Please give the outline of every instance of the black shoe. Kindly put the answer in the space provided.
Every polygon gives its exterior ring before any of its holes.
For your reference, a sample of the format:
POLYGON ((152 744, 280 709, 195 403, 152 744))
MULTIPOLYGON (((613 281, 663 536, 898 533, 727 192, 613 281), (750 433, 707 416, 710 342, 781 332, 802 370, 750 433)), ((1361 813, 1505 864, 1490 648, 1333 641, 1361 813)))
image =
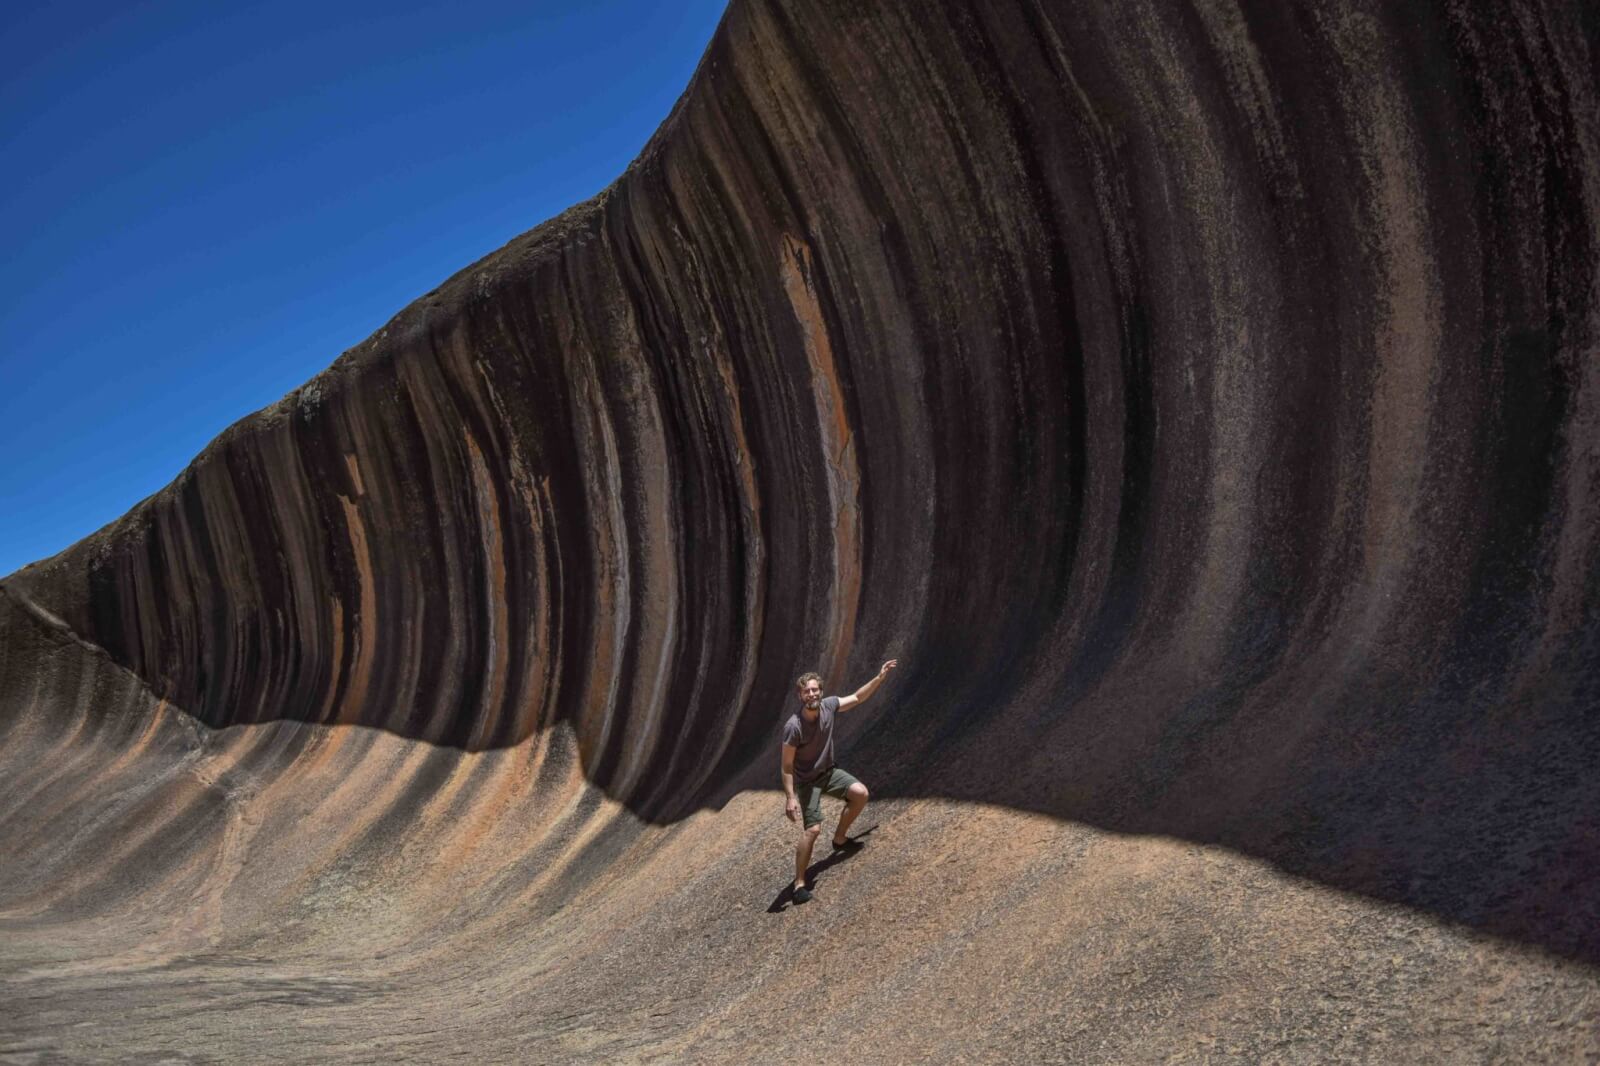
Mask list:
POLYGON ((864 845, 858 840, 848 838, 842 843, 832 843, 833 854, 847 856, 861 850, 864 845))
POLYGON ((793 889, 792 896, 793 901, 797 904, 803 904, 810 901, 814 896, 804 885, 793 889))

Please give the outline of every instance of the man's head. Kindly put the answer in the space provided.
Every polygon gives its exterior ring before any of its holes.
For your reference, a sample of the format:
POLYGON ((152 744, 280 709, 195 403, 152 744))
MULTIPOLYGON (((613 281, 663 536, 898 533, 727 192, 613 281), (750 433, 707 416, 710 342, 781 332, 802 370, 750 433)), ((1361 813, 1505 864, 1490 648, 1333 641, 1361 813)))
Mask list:
POLYGON ((796 682, 798 696, 805 708, 813 710, 819 707, 822 697, 821 676, 814 672, 807 672, 799 677, 796 682))

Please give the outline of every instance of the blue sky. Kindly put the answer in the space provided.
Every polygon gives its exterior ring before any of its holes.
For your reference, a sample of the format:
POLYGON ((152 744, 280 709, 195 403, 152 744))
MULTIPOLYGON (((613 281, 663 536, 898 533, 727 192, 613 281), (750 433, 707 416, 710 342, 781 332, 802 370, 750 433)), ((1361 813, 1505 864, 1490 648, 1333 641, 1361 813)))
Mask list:
POLYGON ((724 9, 726 0, 457 2, 252 3, 5 3, 0 18, 0 282, 0 576, 70 545, 168 483, 209 440, 235 420, 280 398, 459 268, 609 184, 643 146, 682 92, 724 9))

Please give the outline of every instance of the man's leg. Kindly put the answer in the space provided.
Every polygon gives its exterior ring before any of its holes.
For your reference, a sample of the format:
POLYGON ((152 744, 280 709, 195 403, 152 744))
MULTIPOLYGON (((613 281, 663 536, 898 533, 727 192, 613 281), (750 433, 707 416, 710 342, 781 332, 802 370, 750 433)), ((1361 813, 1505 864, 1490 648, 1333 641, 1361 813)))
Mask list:
POLYGON ((821 800, 822 790, 821 783, 800 785, 798 798, 802 806, 804 831, 796 849, 796 867, 795 886, 798 890, 804 887, 805 875, 811 859, 813 848, 822 828, 821 800))
POLYGON ((846 842, 849 828, 866 805, 869 799, 868 788, 858 781, 854 781, 848 788, 845 796, 846 806, 841 815, 838 827, 832 839, 835 848, 841 846, 846 842))
POLYGON ((796 849, 796 874, 794 884, 797 889, 804 886, 806 871, 810 863, 814 845, 820 834, 821 824, 806 827, 796 849))

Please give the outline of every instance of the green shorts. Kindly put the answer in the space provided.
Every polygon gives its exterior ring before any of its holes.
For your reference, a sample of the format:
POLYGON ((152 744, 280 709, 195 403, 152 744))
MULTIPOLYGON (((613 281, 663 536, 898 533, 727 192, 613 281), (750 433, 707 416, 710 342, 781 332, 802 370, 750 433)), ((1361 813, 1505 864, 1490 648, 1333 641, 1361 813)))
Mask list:
POLYGON ((803 810, 804 827, 809 828, 822 822, 821 797, 824 792, 836 798, 844 799, 849 788, 858 783, 857 779, 841 769, 835 767, 823 773, 814 781, 797 785, 798 798, 803 810))

